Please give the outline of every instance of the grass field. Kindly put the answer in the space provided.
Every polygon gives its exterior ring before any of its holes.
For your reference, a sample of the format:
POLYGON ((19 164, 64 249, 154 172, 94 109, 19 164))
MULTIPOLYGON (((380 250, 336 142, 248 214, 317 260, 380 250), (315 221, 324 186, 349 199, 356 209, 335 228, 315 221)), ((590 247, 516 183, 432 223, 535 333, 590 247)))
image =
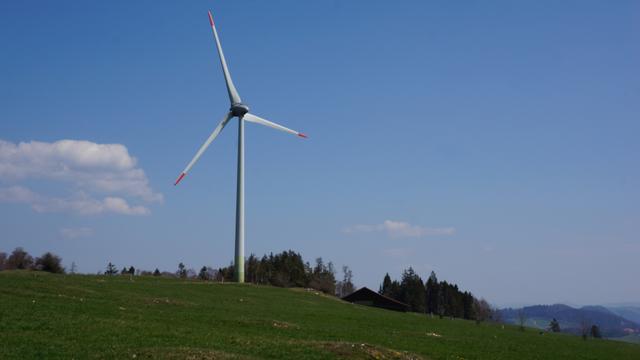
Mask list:
POLYGON ((603 340, 587 340, 563 334, 540 334, 532 329, 523 332, 514 327, 489 324, 477 325, 470 321, 430 318, 420 314, 401 313, 354 305, 311 291, 248 285, 223 284, 150 277, 55 275, 38 272, 5 272, 0 272, 0 359, 30 358, 41 359, 102 358, 133 359, 157 358, 166 359, 269 358, 324 359, 330 358, 455 359, 640 359, 640 345, 603 340))

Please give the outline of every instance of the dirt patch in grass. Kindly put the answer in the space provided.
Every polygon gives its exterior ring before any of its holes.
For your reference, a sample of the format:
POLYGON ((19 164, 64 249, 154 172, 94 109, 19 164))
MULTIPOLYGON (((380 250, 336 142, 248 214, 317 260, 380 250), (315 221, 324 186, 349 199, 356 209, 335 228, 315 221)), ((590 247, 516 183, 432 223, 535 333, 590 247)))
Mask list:
POLYGON ((229 359, 251 359, 253 358, 210 349, 178 348, 158 348, 154 349, 142 349, 136 352, 132 352, 128 359, 153 359, 176 360, 216 360, 220 359, 224 360, 229 359))
POLYGON ((297 329, 300 327, 297 325, 292 323, 281 321, 273 320, 272 322, 272 326, 275 328, 287 329, 291 328, 293 329, 297 329))
POLYGON ((292 329, 296 330, 300 328, 297 324, 289 322, 277 320, 253 319, 238 319, 232 323, 240 324, 244 326, 251 326, 270 327, 278 329, 292 329))
POLYGON ((144 301, 145 304, 152 305, 164 305, 185 306, 190 306, 195 305, 194 303, 186 301, 172 299, 164 297, 162 298, 146 298, 144 301))
POLYGON ((334 342, 321 342, 314 344, 317 346, 336 355, 339 359, 379 359, 384 360, 388 359, 399 360, 424 360, 424 358, 408 352, 401 351, 375 346, 364 343, 334 342))

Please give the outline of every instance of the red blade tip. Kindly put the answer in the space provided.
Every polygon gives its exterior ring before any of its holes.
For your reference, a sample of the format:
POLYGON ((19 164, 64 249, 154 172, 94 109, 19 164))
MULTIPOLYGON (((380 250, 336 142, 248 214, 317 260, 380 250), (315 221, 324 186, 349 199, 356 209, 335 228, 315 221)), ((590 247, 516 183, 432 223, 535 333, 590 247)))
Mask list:
POLYGON ((212 26, 214 26, 214 23, 213 18, 210 10, 208 13, 210 24, 212 26))
POLYGON ((186 174, 187 173, 181 173, 181 174, 178 178, 174 184, 175 187, 182 179, 183 179, 186 174))
POLYGON ((306 134, 302 133, 298 133, 298 136, 302 138, 308 138, 308 136, 306 134))

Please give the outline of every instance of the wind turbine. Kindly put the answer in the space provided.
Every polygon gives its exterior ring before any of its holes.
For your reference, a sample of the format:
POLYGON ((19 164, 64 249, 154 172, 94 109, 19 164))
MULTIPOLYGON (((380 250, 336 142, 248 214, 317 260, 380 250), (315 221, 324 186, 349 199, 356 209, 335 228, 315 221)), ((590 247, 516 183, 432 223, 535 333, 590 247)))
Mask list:
POLYGON ((193 158, 179 176, 174 185, 177 185, 185 176, 199 159, 211 143, 219 134, 233 117, 238 118, 238 144, 237 167, 237 187, 236 210, 235 247, 235 259, 234 263, 235 271, 235 280, 239 283, 244 283, 244 121, 256 123, 289 133, 304 138, 308 137, 306 135, 249 113, 249 107, 243 103, 234 85, 230 74, 227 65, 211 12, 209 11, 209 20, 213 33, 231 105, 228 112, 199 149, 193 158))

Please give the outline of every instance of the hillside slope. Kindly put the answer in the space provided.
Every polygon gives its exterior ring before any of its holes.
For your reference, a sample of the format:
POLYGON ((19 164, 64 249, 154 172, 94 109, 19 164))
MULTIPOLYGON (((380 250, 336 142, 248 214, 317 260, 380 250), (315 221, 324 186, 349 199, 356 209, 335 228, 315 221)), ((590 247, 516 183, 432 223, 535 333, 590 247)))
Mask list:
POLYGON ((589 327, 593 324, 598 325, 603 336, 609 338, 626 336, 630 333, 640 333, 640 325, 622 317, 601 306, 585 306, 581 308, 575 308, 561 304, 553 305, 540 305, 530 306, 519 309, 505 309, 501 310, 502 318, 507 322, 515 324, 519 322, 519 312, 523 311, 527 319, 527 325, 543 329, 548 327, 550 322, 553 318, 557 319, 563 332, 575 334, 581 334, 583 321, 589 327))
POLYGON ((618 315, 634 322, 640 324, 640 306, 612 306, 607 308, 608 310, 618 315))
POLYGON ((0 272, 0 359, 29 358, 137 358, 193 359, 230 358, 294 358, 323 359, 340 357, 348 358, 501 359, 579 358, 584 359, 640 359, 640 346, 604 340, 584 341, 577 337, 559 334, 539 334, 535 330, 518 331, 515 327, 485 324, 479 325, 469 321, 431 318, 421 314, 401 313, 354 305, 311 291, 247 285, 221 284, 148 277, 108 277, 73 275, 56 275, 34 272, 0 272))

